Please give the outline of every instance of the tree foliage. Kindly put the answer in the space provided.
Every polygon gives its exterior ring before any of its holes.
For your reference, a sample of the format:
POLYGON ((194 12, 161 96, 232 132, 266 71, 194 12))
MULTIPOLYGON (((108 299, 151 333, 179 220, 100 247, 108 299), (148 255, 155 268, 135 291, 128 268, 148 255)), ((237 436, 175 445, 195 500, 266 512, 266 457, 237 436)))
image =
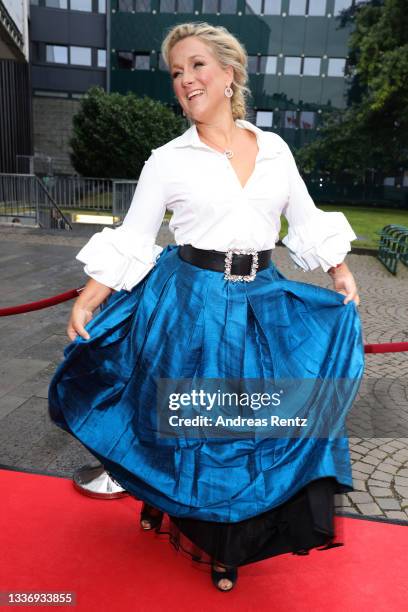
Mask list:
POLYGON ((80 108, 73 118, 73 134, 70 143, 72 149, 71 161, 76 171, 83 176, 134 179, 139 176, 145 160, 150 156, 151 150, 180 135, 187 128, 185 119, 177 116, 166 106, 145 96, 141 98, 131 93, 124 95, 117 93, 106 93, 101 87, 93 87, 88 90, 86 97, 82 98, 80 108))
POLYGON ((350 48, 349 52, 348 73, 350 78, 349 105, 347 109, 323 114, 323 125, 318 139, 297 152, 298 163, 308 172, 317 167, 329 173, 335 180, 346 175, 362 183, 370 173, 381 184, 384 176, 399 174, 402 168, 408 167, 408 13, 406 0, 371 0, 357 5, 342 12, 340 27, 350 23, 354 25, 349 41, 350 48))

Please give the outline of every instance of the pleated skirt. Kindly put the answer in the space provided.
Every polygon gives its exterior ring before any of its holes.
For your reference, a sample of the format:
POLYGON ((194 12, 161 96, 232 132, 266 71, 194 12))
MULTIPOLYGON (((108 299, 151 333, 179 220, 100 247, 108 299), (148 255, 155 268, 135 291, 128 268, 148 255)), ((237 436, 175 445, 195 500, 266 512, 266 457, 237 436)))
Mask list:
POLYGON ((169 539, 176 548, 189 552, 194 559, 210 563, 211 559, 230 565, 243 565, 288 552, 304 554, 312 548, 336 546, 333 495, 353 490, 347 433, 343 428, 327 431, 321 426, 327 415, 331 424, 344 418, 352 405, 364 372, 364 354, 360 316, 354 302, 343 305, 344 296, 338 292, 285 278, 272 261, 252 282, 228 282, 222 273, 196 267, 180 259, 177 244, 165 247, 152 271, 129 292, 124 290, 112 294, 87 326, 90 340, 78 337, 64 348, 64 358, 54 373, 49 389, 49 414, 52 421, 80 441, 130 494, 167 513, 169 539), (297 397, 296 413, 307 413, 313 423, 312 434, 250 430, 227 429, 222 436, 214 436, 206 430, 190 436, 186 429, 174 435, 158 435, 158 422, 163 422, 158 400, 159 381, 174 385, 193 380, 307 381, 348 381, 345 388, 335 384, 312 387, 297 397))

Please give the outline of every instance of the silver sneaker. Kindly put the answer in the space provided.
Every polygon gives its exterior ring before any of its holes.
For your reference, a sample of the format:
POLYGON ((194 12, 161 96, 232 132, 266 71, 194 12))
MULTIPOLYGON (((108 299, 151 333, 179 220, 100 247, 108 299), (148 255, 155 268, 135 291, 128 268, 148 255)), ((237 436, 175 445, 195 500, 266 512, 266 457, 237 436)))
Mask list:
POLYGON ((96 465, 85 465, 74 472, 73 479, 73 484, 76 489, 84 495, 91 497, 102 499, 113 499, 130 495, 109 473, 100 463, 96 465))

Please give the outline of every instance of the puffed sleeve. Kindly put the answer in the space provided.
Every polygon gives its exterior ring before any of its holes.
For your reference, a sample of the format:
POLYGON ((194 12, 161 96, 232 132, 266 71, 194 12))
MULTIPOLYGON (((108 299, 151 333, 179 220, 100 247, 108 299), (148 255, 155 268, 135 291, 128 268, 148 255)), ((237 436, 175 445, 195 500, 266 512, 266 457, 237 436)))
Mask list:
POLYGON ((156 238, 161 225, 166 208, 166 203, 158 171, 157 161, 153 150, 151 155, 142 169, 130 207, 120 227, 114 229, 106 227, 100 232, 94 234, 76 256, 78 260, 86 264, 84 268, 85 273, 99 282, 117 291, 124 289, 129 291, 146 276, 153 267, 163 248, 155 243, 156 238))
POLYGON ((312 270, 320 266, 325 272, 331 267, 343 261, 347 253, 351 248, 350 241, 357 239, 355 234, 345 215, 341 212, 322 211, 316 207, 299 172, 294 158, 288 145, 284 142, 284 151, 288 169, 289 191, 289 197, 282 211, 288 222, 288 233, 281 241, 288 247, 290 256, 297 266, 306 271, 312 270))

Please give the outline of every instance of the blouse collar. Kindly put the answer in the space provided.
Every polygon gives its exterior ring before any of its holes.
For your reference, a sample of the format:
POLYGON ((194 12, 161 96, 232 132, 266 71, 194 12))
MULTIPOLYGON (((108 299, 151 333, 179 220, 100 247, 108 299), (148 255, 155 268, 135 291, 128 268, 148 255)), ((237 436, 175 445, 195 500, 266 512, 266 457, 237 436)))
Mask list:
MULTIPOLYGON (((282 147, 278 138, 276 140, 269 137, 268 133, 246 120, 242 119, 236 119, 235 122, 238 127, 245 128, 255 133, 259 150, 258 160, 262 158, 269 159, 273 159, 282 152, 282 147)), ((174 139, 172 143, 173 147, 184 147, 189 146, 197 148, 204 148, 208 149, 208 146, 202 142, 198 134, 196 125, 193 123, 182 135, 174 139)))

